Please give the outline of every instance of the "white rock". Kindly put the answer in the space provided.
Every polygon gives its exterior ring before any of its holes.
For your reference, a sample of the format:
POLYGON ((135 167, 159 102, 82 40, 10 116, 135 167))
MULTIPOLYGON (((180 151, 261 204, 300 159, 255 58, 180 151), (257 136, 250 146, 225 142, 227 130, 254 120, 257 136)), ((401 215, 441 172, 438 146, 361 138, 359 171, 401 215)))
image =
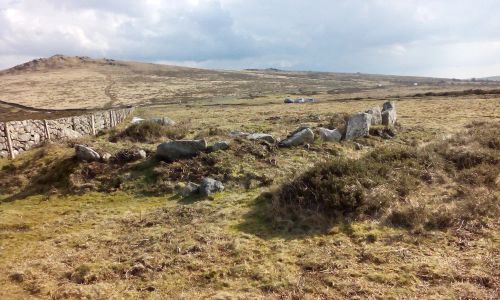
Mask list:
POLYGON ((337 142, 341 140, 342 138, 342 133, 337 129, 329 130, 331 129, 323 128, 319 128, 319 133, 321 140, 329 142, 337 142))

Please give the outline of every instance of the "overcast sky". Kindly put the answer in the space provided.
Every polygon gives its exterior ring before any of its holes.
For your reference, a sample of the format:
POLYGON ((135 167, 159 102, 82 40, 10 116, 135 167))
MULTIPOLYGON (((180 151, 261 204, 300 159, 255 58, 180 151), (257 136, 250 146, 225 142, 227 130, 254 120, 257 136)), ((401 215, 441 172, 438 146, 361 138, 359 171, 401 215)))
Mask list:
POLYGON ((74 55, 155 62, 209 68, 232 69, 272 67, 286 69, 373 73, 465 78, 500 75, 500 0, 494 0, 162 0, 89 0, 85 1, 59 0, 0 0, 0 70, 31 59, 59 54, 74 55))

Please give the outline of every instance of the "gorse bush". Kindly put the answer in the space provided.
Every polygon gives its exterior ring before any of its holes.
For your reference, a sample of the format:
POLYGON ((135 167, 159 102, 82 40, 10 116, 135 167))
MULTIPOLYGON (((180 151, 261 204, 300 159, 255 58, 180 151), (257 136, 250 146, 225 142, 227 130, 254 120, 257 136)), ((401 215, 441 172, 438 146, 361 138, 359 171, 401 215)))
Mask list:
POLYGON ((173 126, 165 126, 153 121, 145 121, 133 124, 128 127, 123 131, 114 136, 111 140, 126 139, 135 142, 154 142, 166 137, 172 139, 180 139, 184 138, 188 134, 188 130, 187 126, 180 124, 173 126))
POLYGON ((419 184, 418 178, 422 169, 418 164, 419 159, 417 152, 407 147, 394 147, 377 149, 370 155, 358 160, 345 158, 338 158, 313 168, 292 181, 285 184, 281 187, 275 196, 274 209, 278 215, 289 214, 295 219, 299 219, 303 213, 319 213, 330 218, 374 216, 384 211, 392 202, 397 201, 399 197, 404 197, 419 184))

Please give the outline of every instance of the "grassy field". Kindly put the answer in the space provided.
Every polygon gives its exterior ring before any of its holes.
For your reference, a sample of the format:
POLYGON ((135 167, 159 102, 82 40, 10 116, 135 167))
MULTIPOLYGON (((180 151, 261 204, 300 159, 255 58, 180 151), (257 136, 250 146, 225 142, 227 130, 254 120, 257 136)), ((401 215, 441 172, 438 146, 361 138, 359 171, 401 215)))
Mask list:
POLYGON ((284 105, 276 93, 248 100, 237 97, 168 105, 156 105, 135 110, 134 116, 147 117, 167 116, 178 122, 171 133, 189 138, 205 138, 210 142, 229 140, 231 149, 172 163, 158 162, 153 156, 157 144, 169 138, 165 137, 142 143, 119 138, 122 127, 82 141, 101 151, 113 153, 123 148, 138 146, 148 151, 149 158, 140 162, 119 164, 79 163, 73 159, 73 142, 51 144, 23 153, 14 161, 0 160, 0 299, 49 298, 55 299, 70 298, 113 299, 130 298, 163 299, 334 299, 395 298, 495 299, 500 289, 499 258, 499 148, 500 99, 492 95, 400 98, 397 102, 398 115, 397 138, 388 140, 373 136, 356 140, 366 147, 358 152, 352 142, 324 143, 317 141, 309 146, 286 149, 227 137, 230 131, 264 132, 282 138, 299 126, 329 126, 341 119, 343 113, 352 113, 382 104, 381 95, 374 93, 357 100, 345 100, 331 92, 318 94, 319 103, 284 105), (348 214, 341 210, 302 213, 293 203, 287 203, 294 214, 282 211, 282 188, 288 184, 298 184, 307 170, 312 177, 319 167, 330 168, 331 162, 361 162, 361 169, 351 177, 337 179, 353 182, 374 170, 363 168, 365 162, 379 168, 380 161, 388 157, 406 157, 387 160, 388 172, 371 178, 378 184, 369 193, 389 195, 388 191, 397 190, 397 195, 378 207, 377 214, 348 214), (225 191, 210 198, 181 198, 175 194, 176 185, 199 180, 206 175, 224 181, 225 191))

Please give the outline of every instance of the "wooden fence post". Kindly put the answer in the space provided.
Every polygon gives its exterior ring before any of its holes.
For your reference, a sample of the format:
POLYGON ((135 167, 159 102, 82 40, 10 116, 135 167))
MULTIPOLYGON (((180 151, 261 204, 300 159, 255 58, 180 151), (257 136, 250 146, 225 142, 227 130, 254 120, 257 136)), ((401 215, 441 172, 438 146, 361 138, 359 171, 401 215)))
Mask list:
POLYGON ((95 117, 93 113, 91 116, 91 127, 92 135, 96 135, 95 122, 95 117))
POLYGON ((45 131, 46 139, 50 141, 51 139, 50 130, 48 126, 48 122, 47 120, 43 120, 44 126, 45 131))
POLYGON ((4 124, 4 128, 7 142, 7 146, 9 154, 9 158, 12 159, 16 158, 15 157, 13 150, 11 136, 10 137, 10 132, 8 127, 8 123, 6 121, 4 124))
POLYGON ((109 124, 109 128, 112 128, 113 126, 112 116, 112 112, 110 109, 109 114, 109 121, 110 119, 109 124))

